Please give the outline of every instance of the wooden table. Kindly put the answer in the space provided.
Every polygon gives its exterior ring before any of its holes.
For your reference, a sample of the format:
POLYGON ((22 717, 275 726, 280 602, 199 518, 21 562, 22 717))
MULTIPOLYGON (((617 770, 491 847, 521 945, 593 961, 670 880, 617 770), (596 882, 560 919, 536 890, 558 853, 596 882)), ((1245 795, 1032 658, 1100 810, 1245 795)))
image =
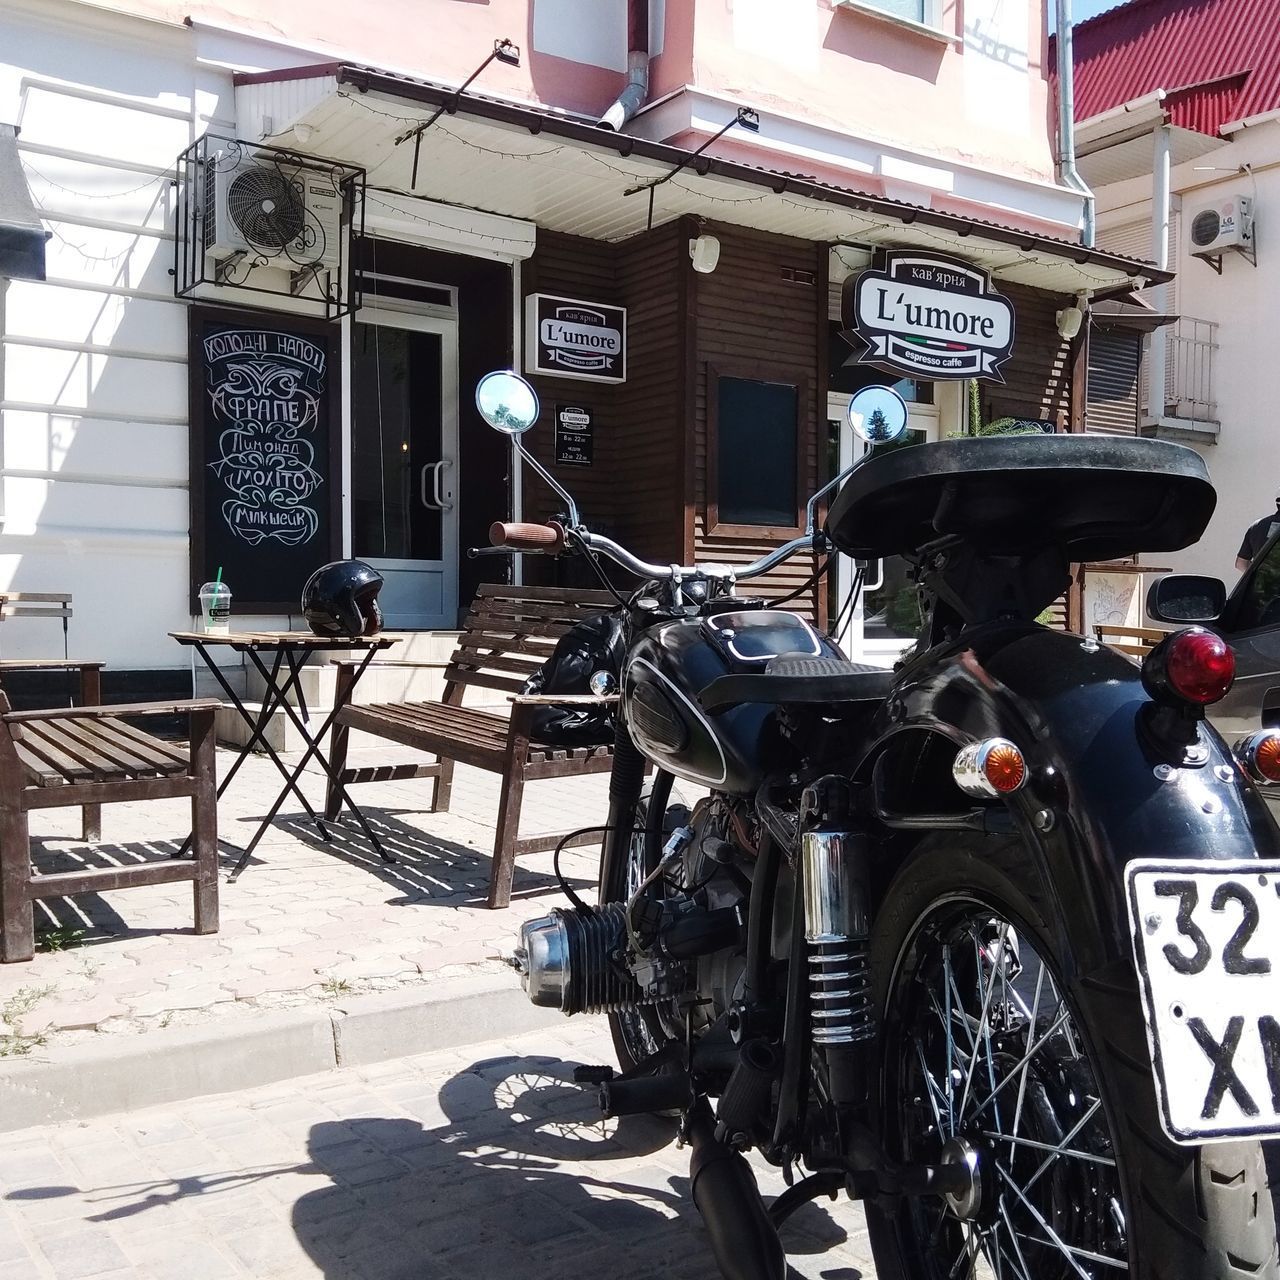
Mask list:
POLYGON ((321 747, 335 719, 352 696, 356 685, 375 655, 399 640, 381 635, 355 638, 318 636, 309 631, 231 631, 226 633, 180 632, 169 633, 180 644, 195 650, 251 732, 249 738, 216 791, 220 798, 257 742, 261 744, 283 777, 285 785, 228 877, 236 880, 290 793, 296 796, 326 842, 331 838, 327 826, 302 792, 298 781, 312 757, 318 760, 331 785, 356 818, 369 841, 384 862, 392 862, 344 786, 339 772, 321 747), (310 718, 301 684, 301 670, 316 652, 364 652, 350 680, 339 685, 333 707, 317 732, 310 733, 310 718), (265 681, 264 697, 256 718, 250 713, 223 674, 209 650, 226 647, 248 659, 265 681), (275 709, 282 708, 307 743, 302 760, 290 771, 264 735, 275 709), (297 706, 288 699, 292 690, 297 706), (281 683, 282 668, 288 673, 281 683))

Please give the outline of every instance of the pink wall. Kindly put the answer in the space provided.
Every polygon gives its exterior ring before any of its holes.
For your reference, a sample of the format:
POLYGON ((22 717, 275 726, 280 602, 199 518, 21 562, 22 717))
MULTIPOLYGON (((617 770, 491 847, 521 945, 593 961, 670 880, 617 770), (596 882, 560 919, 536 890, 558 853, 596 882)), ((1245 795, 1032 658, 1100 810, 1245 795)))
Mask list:
MULTIPOLYGON (((738 3, 697 3, 693 85, 919 153, 1051 181, 1054 172, 1049 127, 1048 83, 1042 73, 1045 39, 1040 0, 1006 0, 1004 17, 1024 15, 1014 39, 988 38, 977 32, 963 47, 919 33, 860 10, 833 7, 829 0, 769 0, 777 15, 753 25, 751 7, 738 3), (803 26, 803 35, 788 36, 787 29, 803 26), (1010 67, 1019 62, 1027 69, 1020 73, 1010 67)), ((975 0, 941 0, 940 31, 956 36, 974 18, 975 0)), ((765 0, 756 0, 755 12, 764 10, 765 0)), ((999 16, 999 3, 984 6, 999 16)))
MULTIPOLYGON (((1048 87, 1043 71, 1046 43, 1041 0, 938 0, 945 41, 828 0, 665 0, 664 48, 652 67, 652 99, 691 86, 919 154, 1015 175, 1053 180, 1048 87)), ((466 77, 499 37, 510 37, 525 51, 521 68, 491 65, 475 88, 593 115, 604 111, 624 81, 625 0, 358 0, 138 0, 105 0, 106 6, 180 23, 184 18, 251 31, 272 39, 329 54, 450 83, 466 77)), ((756 161, 808 172, 803 162, 778 162, 752 149, 756 161)))

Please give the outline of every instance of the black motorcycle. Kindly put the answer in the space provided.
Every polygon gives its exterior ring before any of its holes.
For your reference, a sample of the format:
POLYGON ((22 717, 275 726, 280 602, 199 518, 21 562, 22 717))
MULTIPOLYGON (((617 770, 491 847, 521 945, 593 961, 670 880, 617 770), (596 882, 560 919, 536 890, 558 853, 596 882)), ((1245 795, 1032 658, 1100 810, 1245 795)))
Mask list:
MULTIPOLYGON (((1255 786, 1280 779, 1280 734, 1254 734, 1231 751, 1203 719, 1232 683, 1231 652, 1215 634, 1193 625, 1173 632, 1143 662, 1034 621, 1068 586, 1070 564, 1182 549, 1201 535, 1216 502, 1202 459, 1188 448, 1153 440, 1041 435, 966 439, 875 452, 844 475, 821 531, 809 502, 809 532, 747 567, 649 565, 584 525, 571 497, 516 443, 567 504, 565 517, 548 525, 495 527, 507 549, 603 556, 643 581, 618 603, 627 631, 597 906, 580 902, 523 926, 518 956, 531 1000, 567 1013, 607 1013, 620 1068, 580 1068, 606 1114, 670 1113, 692 1150, 691 1186, 722 1273, 733 1280, 778 1280, 787 1270, 777 1227, 805 1201, 843 1191, 864 1202, 880 1280, 1096 1280, 1125 1273, 1149 1280, 1280 1276, 1273 1212, 1258 1139, 1280 1134, 1280 1032, 1273 965, 1280 966, 1280 835, 1255 786), (853 663, 804 618, 734 591, 793 555, 835 551, 864 561, 895 554, 909 560, 922 602, 923 635, 892 672, 853 663), (787 1175, 789 1190, 765 1207, 744 1152, 752 1148, 787 1175), (673 778, 707 790, 690 810, 672 803, 673 778)), ((516 437, 538 417, 534 390, 512 373, 484 378, 476 397, 485 420, 516 437)), ((889 439, 901 426, 890 402, 859 418, 865 438, 889 439)), ((1162 616, 1194 618, 1204 602, 1166 597, 1162 616)))

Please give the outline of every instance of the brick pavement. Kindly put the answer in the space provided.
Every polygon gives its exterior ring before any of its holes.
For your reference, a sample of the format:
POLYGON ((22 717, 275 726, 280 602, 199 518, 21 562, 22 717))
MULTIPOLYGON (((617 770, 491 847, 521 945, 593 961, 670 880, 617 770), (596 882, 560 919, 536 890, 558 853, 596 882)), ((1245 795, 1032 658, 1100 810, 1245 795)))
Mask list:
MULTIPOLYGON (((247 1092, 193 1100, 180 1106, 13 1133, 0 1144, 0 1272, 6 1280, 283 1280, 321 1276, 336 1280, 460 1280, 475 1278, 681 1280, 717 1275, 688 1191, 688 1153, 674 1149, 664 1123, 646 1118, 603 1123, 591 1115, 592 1098, 567 1083, 571 1062, 600 1060, 609 1046, 602 1019, 574 1019, 562 1028, 358 1069, 346 1069, 247 1092)), ((793 1276, 843 1280, 874 1277, 861 1211, 848 1201, 821 1202, 800 1210, 783 1230, 793 1276)), ((769 1169, 760 1181, 767 1196, 779 1193, 782 1181, 769 1169)))
MULTIPOLYGON (((484 906, 498 797, 498 776, 458 766, 449 814, 424 813, 432 784, 426 780, 372 784, 356 789, 356 799, 398 864, 382 865, 349 816, 327 846, 304 815, 289 816, 268 832, 236 884, 221 883, 221 932, 205 938, 192 934, 191 892, 185 886, 161 885, 50 903, 37 919, 65 948, 40 952, 32 963, 0 966, 0 1052, 31 1042, 12 1039, 15 1019, 22 1033, 68 1042, 147 1029, 430 982, 438 976, 499 968, 498 955, 509 954, 518 922, 558 902, 548 853, 520 859, 511 909, 492 913, 484 906), (31 1010, 17 1015, 14 1000, 31 1010)), ((183 800, 106 806, 103 813, 106 844, 90 849, 76 841, 79 810, 43 810, 31 814, 40 871, 167 857, 189 828, 189 809, 183 800)), ((607 776, 537 782, 526 790, 524 834, 604 821, 607 776)), ((227 869, 278 793, 282 781, 267 757, 249 759, 218 808, 227 869)), ((566 850, 562 867, 580 889, 594 882, 598 850, 566 850)), ((352 763, 371 764, 403 758, 403 751, 372 748, 352 753, 352 763)), ((304 777, 304 789, 315 804, 323 797, 323 776, 313 768, 304 777)), ((229 769, 234 754, 218 751, 219 772, 229 769)))

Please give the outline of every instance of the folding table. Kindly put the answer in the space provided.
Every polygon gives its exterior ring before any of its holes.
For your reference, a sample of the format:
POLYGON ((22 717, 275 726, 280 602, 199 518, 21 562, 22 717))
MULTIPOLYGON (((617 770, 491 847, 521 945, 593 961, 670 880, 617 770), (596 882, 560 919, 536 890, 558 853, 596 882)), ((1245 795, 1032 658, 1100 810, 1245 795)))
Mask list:
MULTIPOLYGON (((376 654, 398 642, 398 638, 380 635, 356 638, 318 636, 309 631, 269 632, 230 632, 224 633, 170 632, 175 641, 196 651, 250 731, 250 736, 217 789, 220 798, 255 745, 259 742, 284 779, 283 788, 231 872, 230 881, 237 878, 290 793, 296 796, 326 842, 331 838, 324 819, 309 802, 297 783, 311 758, 315 758, 383 862, 392 862, 351 797, 321 745, 339 712, 348 704, 360 679, 376 654), (316 652, 363 652, 350 681, 339 682, 334 705, 316 734, 310 733, 310 719, 301 682, 301 669, 316 652), (244 705, 209 651, 226 647, 248 659, 266 684, 262 704, 256 718, 244 705), (275 709, 282 708, 307 744, 301 760, 290 770, 267 739, 265 730, 275 709), (291 690, 297 705, 289 700, 291 690)), ((189 840, 176 855, 185 855, 189 840)))

